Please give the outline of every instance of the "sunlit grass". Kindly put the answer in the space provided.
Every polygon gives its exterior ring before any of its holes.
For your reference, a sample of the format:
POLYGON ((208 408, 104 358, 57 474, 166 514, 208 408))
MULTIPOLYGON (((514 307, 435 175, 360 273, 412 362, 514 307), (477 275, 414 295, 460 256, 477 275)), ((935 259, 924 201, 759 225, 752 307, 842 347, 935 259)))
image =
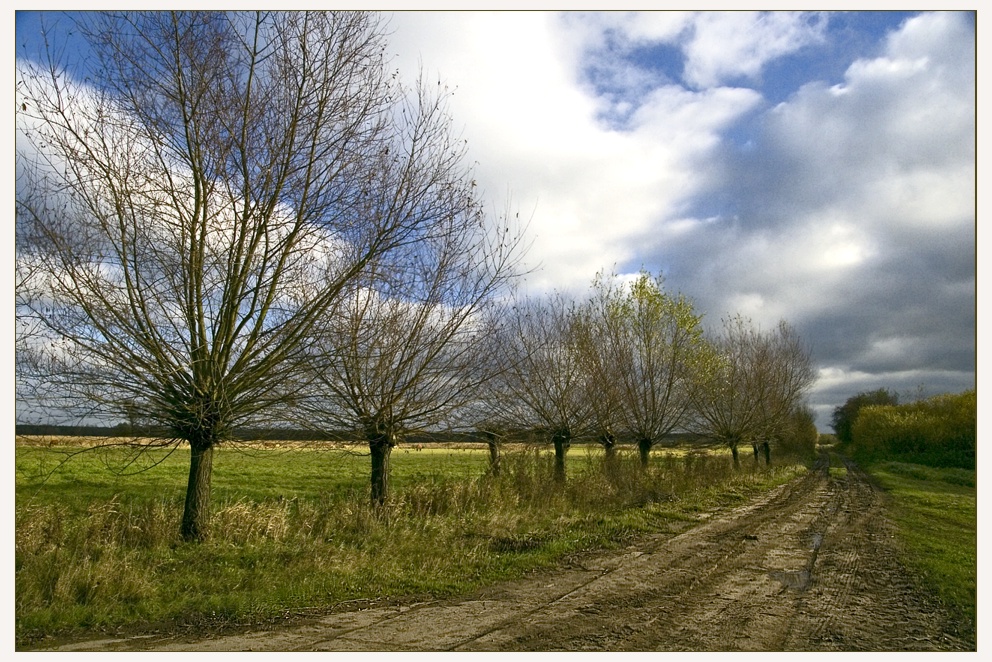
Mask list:
POLYGON ((963 629, 975 627, 977 592, 977 523, 975 471, 956 468, 937 468, 893 462, 871 465, 870 470, 891 497, 891 511, 906 551, 906 562, 922 580, 924 586, 939 597, 957 617, 963 629))
POLYGON ((564 488, 553 480, 552 454, 545 449, 507 448, 499 478, 487 476, 488 452, 484 446, 470 449, 427 447, 419 450, 402 445, 392 452, 390 497, 384 509, 373 509, 368 498, 369 459, 361 446, 334 450, 222 447, 216 452, 212 485, 213 505, 207 542, 183 544, 178 537, 189 451, 150 450, 142 461, 159 461, 141 474, 119 474, 125 450, 90 451, 57 465, 74 447, 17 447, 16 457, 15 621, 19 646, 45 635, 156 624, 217 624, 261 622, 330 607, 345 600, 452 595, 556 561, 578 550, 619 545, 644 532, 675 532, 694 522, 699 512, 739 503, 806 470, 801 465, 784 462, 769 469, 757 464, 734 472, 728 453, 655 451, 648 471, 641 471, 634 449, 623 449, 614 472, 604 472, 601 449, 573 445, 564 488))

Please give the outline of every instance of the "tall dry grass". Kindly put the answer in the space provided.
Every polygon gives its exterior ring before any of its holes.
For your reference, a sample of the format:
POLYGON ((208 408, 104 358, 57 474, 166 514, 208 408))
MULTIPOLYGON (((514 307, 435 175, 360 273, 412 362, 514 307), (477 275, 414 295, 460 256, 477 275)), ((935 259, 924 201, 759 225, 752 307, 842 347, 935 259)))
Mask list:
POLYGON ((365 489, 341 490, 307 498, 226 499, 215 506, 206 543, 183 544, 177 536, 182 510, 181 497, 134 499, 122 494, 85 506, 32 499, 16 506, 15 607, 17 640, 23 644, 49 634, 155 623, 188 624, 252 622, 334 605, 340 601, 404 595, 447 595, 540 566, 587 547, 619 544, 640 533, 666 530, 674 520, 690 520, 695 512, 740 500, 803 471, 797 464, 734 471, 728 454, 656 455, 647 471, 641 470, 634 454, 622 455, 609 467, 598 453, 571 453, 567 483, 554 481, 553 458, 535 449, 504 453, 500 475, 451 475, 440 468, 395 491, 383 507, 373 507, 365 489))

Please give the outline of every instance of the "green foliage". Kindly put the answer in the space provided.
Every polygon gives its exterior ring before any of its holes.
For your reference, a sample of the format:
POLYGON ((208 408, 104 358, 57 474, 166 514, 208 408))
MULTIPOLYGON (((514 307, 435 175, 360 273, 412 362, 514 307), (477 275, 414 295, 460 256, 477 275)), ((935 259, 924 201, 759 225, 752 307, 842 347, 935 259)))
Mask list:
POLYGON ((776 454, 790 455, 798 458, 811 467, 817 455, 817 444, 819 440, 819 434, 815 424, 815 414, 807 405, 795 409, 790 413, 775 445, 776 454))
POLYGON ((592 412, 597 432, 604 436, 619 435, 637 439, 645 452, 674 430, 686 428, 691 407, 694 373, 699 367, 705 345, 700 315, 695 312, 692 301, 683 295, 665 292, 663 276, 642 271, 626 284, 615 274, 598 273, 593 282, 589 298, 578 310, 573 324, 576 334, 592 412))
POLYGON ((862 407, 873 405, 898 405, 898 395, 883 388, 873 391, 860 393, 848 399, 845 404, 836 408, 832 415, 832 426, 838 440, 842 444, 850 444, 852 440, 852 434, 853 426, 858 417, 859 412, 862 407))
POLYGON ((976 453, 976 428, 977 400, 975 391, 966 391, 959 394, 945 394, 905 405, 870 405, 862 408, 853 426, 852 439, 858 456, 864 458, 895 459, 938 467, 957 467, 974 470, 976 453))

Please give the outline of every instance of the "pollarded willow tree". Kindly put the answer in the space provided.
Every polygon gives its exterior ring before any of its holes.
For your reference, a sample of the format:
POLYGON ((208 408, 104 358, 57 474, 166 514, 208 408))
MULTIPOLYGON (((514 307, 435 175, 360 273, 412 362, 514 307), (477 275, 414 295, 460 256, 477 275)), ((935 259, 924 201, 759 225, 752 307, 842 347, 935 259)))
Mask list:
POLYGON ((815 380, 815 371, 809 350, 792 327, 784 321, 768 332, 762 332, 746 318, 736 316, 723 320, 722 333, 709 342, 710 359, 702 363, 696 375, 699 382, 694 399, 694 431, 725 444, 731 449, 735 468, 740 466, 738 450, 740 445, 768 440, 785 431, 795 413, 803 407, 806 393, 815 380))
MULTIPOLYGON (((819 433, 815 423, 816 417, 814 410, 807 404, 802 404, 789 413, 783 426, 774 440, 776 445, 780 452, 785 451, 801 458, 805 458, 811 461, 815 458, 817 445, 819 438, 819 433)), ((771 444, 762 444, 766 466, 771 464, 771 444)))
POLYGON ((609 416, 618 418, 624 433, 636 441, 642 466, 647 467, 651 448, 666 436, 687 424, 696 383, 694 376, 704 358, 701 319, 687 297, 665 293, 662 277, 642 272, 628 284, 621 283, 616 275, 599 274, 593 284, 593 295, 585 306, 588 329, 583 347, 592 382, 591 399, 601 398, 599 408, 604 410, 609 405, 609 416))
POLYGON ((587 390, 587 380, 580 354, 575 322, 576 308, 573 302, 558 292, 544 298, 520 300, 508 313, 500 337, 502 368, 490 396, 494 412, 492 420, 498 425, 508 429, 526 428, 540 430, 553 445, 555 454, 555 479, 563 483, 566 478, 566 455, 573 438, 584 435, 591 428, 592 416, 587 390))
POLYGON ((764 424, 758 433, 765 456, 766 463, 770 463, 770 445, 773 441, 781 445, 791 436, 804 433, 808 435, 815 425, 809 425, 814 418, 810 418, 806 397, 809 389, 816 380, 816 371, 809 348, 793 327, 784 321, 780 321, 776 328, 766 334, 765 351, 762 355, 762 363, 766 366, 767 386, 761 399, 762 415, 764 424))
POLYGON ((192 454, 181 533, 185 540, 201 540, 207 532, 213 450, 241 427, 279 417, 294 406, 301 362, 295 360, 356 279, 385 255, 421 237, 425 221, 402 202, 369 215, 373 201, 404 201, 433 183, 421 173, 434 159, 431 137, 447 130, 448 117, 431 106, 400 113, 405 93, 387 69, 384 32, 379 16, 369 13, 303 12, 276 13, 153 12, 132 14, 85 14, 76 29, 89 38, 94 54, 85 82, 51 55, 45 63, 19 62, 17 74, 17 268, 26 274, 18 283, 16 315, 37 332, 30 345, 37 369, 18 388, 37 388, 36 400, 70 413, 128 420, 158 429, 173 443, 188 443, 192 454), (426 143, 411 144, 410 135, 424 136, 426 143))
POLYGON ((616 348, 610 340, 609 330, 615 326, 617 314, 614 304, 616 296, 615 277, 606 277, 601 273, 594 278, 591 296, 578 307, 572 321, 572 327, 584 380, 593 436, 603 448, 605 464, 608 470, 615 467, 618 434, 625 433, 622 412, 622 394, 620 366, 616 360, 616 348))
MULTIPOLYGON (((433 154, 429 165, 409 175, 398 173, 400 180, 409 180, 409 193, 400 199, 383 200, 368 209, 368 215, 398 212, 391 207, 399 205, 405 215, 420 218, 421 227, 415 239, 389 250, 353 283, 332 314, 321 325, 303 356, 311 376, 302 410, 306 425, 357 432, 368 442, 371 459, 371 501, 381 505, 387 498, 389 458, 392 448, 409 432, 427 433, 455 428, 457 413, 479 401, 482 388, 498 369, 492 344, 498 319, 497 305, 518 273, 520 238, 508 215, 495 219, 486 214, 473 179, 463 168, 463 152, 452 136, 440 132, 432 135, 410 135, 409 150, 433 154)), ((422 95, 418 108, 438 108, 437 102, 422 95)))

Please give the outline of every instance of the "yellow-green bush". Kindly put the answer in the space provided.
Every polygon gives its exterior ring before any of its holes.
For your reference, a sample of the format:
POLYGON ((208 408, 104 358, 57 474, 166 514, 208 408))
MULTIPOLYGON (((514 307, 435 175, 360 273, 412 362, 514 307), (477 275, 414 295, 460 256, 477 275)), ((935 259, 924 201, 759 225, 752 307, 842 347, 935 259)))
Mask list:
POLYGON ((895 459, 943 467, 959 467, 971 469, 975 468, 977 398, 974 389, 958 394, 944 394, 905 405, 876 405, 864 407, 854 423, 852 437, 856 452, 865 457, 895 459))
POLYGON ((777 441, 776 447, 779 454, 794 457, 799 461, 811 466, 816 456, 816 446, 819 439, 819 434, 815 424, 815 415, 810 407, 800 407, 790 413, 786 425, 777 441))

